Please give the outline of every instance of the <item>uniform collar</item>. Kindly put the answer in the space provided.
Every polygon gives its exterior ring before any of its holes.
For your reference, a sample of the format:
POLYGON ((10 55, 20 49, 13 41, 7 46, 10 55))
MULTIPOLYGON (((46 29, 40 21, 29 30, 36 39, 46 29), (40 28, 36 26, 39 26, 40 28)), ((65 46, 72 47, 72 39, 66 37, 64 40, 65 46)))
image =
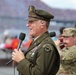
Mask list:
POLYGON ((40 44, 46 37, 50 36, 47 30, 45 33, 44 33, 40 36, 35 39, 35 40, 28 49, 29 50, 30 50, 40 44))

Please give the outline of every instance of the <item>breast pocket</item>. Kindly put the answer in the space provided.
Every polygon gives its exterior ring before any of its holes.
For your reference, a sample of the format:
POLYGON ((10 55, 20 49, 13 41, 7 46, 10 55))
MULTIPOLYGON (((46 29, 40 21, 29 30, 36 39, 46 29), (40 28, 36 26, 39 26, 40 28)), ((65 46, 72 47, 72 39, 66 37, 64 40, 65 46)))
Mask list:
POLYGON ((37 54, 38 52, 37 51, 38 47, 37 49, 36 47, 30 51, 26 54, 26 57, 31 63, 36 64, 37 54))

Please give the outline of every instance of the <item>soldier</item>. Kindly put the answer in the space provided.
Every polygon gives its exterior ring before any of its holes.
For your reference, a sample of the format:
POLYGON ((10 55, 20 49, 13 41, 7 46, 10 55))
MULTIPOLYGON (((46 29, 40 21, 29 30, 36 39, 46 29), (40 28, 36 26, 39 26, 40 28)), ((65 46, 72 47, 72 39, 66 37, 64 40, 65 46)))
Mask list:
POLYGON ((16 61, 18 64, 17 69, 21 74, 26 75, 55 75, 57 72, 59 68, 60 63, 60 59, 59 54, 53 41, 50 37, 50 35, 48 31, 48 27, 49 27, 50 20, 54 18, 54 16, 47 12, 46 11, 37 9, 33 6, 29 6, 28 12, 29 10, 29 12, 27 20, 28 20, 27 26, 29 29, 29 33, 32 38, 33 36, 34 41, 32 43, 29 47, 26 53, 24 55, 21 50, 22 49, 18 50, 20 51, 16 50, 12 53, 12 60, 16 61))
POLYGON ((61 50, 59 50, 61 63, 60 68, 57 74, 58 75, 76 75, 76 29, 74 28, 65 28, 63 31, 62 38, 63 36, 63 42, 65 46, 66 47, 61 50))

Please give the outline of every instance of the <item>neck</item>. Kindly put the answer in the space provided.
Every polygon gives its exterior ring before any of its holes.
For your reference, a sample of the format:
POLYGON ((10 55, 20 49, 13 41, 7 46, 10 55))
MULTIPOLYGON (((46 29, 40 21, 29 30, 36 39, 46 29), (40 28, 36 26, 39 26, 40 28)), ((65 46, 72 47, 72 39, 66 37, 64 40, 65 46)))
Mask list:
POLYGON ((47 31, 43 31, 38 34, 35 36, 33 37, 36 38, 40 36, 46 32, 48 31, 46 30, 47 31))

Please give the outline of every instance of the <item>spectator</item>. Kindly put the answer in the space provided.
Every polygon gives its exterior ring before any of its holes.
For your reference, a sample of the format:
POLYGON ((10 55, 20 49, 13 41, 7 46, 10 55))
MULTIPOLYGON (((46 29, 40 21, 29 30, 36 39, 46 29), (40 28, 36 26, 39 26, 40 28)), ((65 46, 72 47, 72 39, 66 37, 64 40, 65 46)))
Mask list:
POLYGON ((6 49, 10 49, 13 50, 17 48, 19 40, 18 41, 17 36, 15 36, 12 40, 10 44, 5 44, 4 48, 6 49))
POLYGON ((60 45, 60 48, 64 48, 63 39, 63 37, 61 36, 63 32, 63 31, 65 28, 66 27, 62 27, 59 29, 60 35, 59 33, 58 39, 57 37, 55 41, 54 39, 54 41, 58 48, 60 45))
POLYGON ((76 29, 74 28, 66 28, 63 30, 63 34, 61 35, 63 38, 63 42, 65 46, 65 48, 59 50, 61 62, 60 68, 57 74, 58 75, 76 75, 76 29))

